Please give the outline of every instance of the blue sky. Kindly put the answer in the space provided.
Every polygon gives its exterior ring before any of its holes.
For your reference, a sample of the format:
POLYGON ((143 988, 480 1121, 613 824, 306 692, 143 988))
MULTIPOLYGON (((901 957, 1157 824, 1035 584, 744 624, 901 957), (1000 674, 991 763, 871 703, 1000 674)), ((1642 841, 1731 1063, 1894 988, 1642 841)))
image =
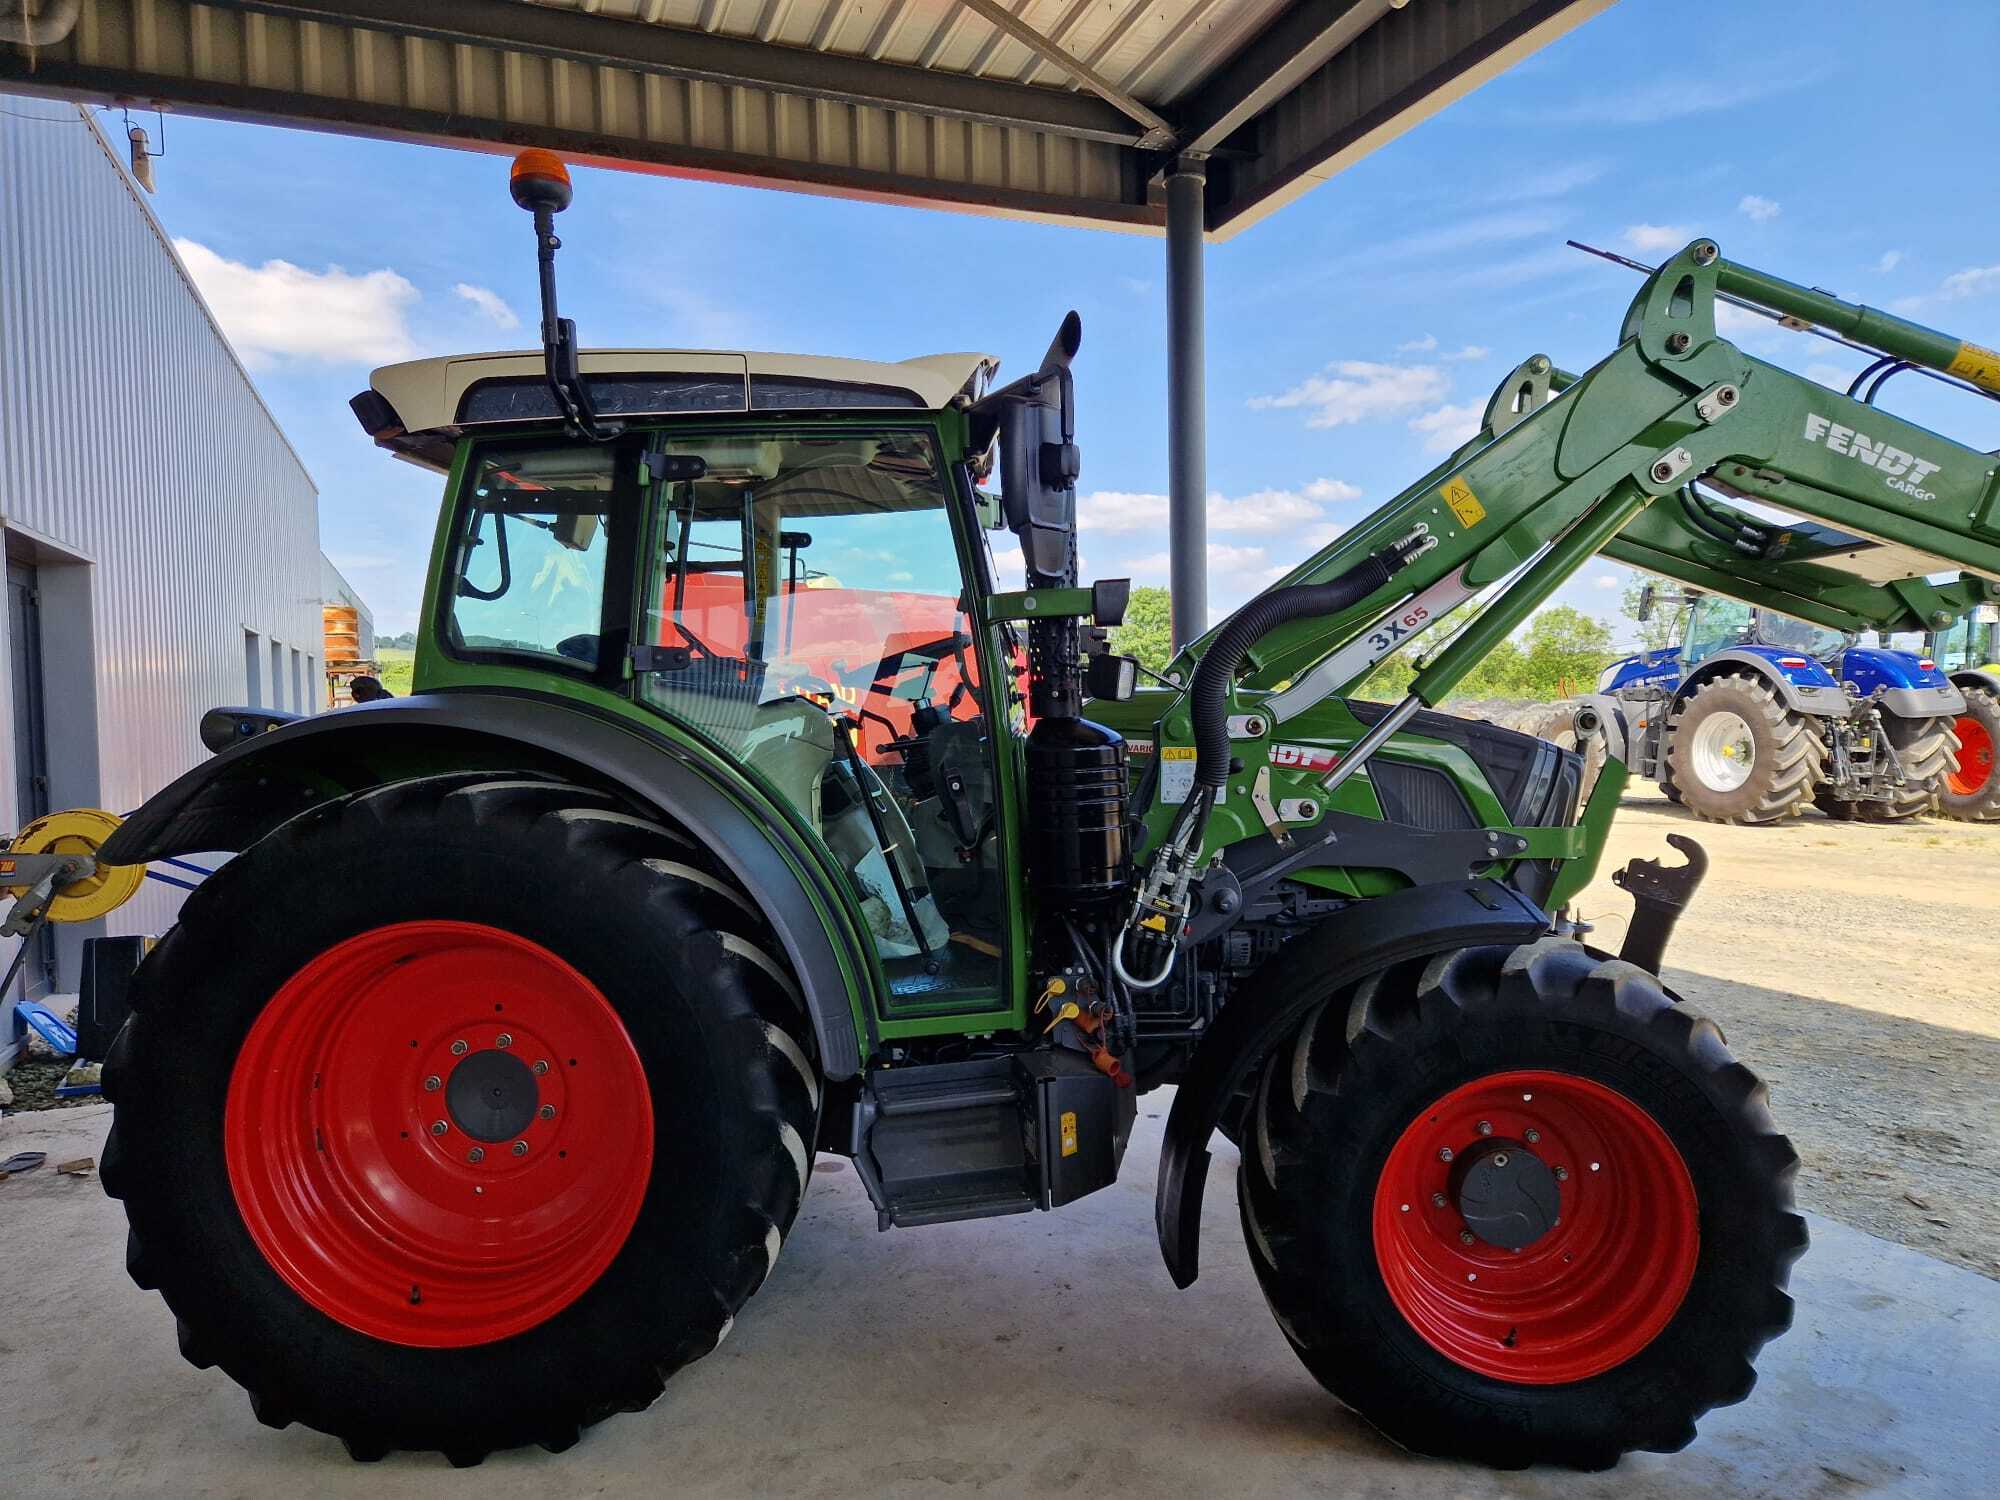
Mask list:
MULTIPOLYGON (((2000 209, 1989 148, 2000 119, 1990 66, 2000 55, 2000 8, 1985 0, 1766 0, 1624 0, 1539 55, 1208 255, 1212 595, 1227 606, 1431 467, 1514 362, 1538 350, 1577 370, 1608 354, 1636 277, 1562 247, 1571 235, 1649 260, 1707 233, 1733 258, 2000 346, 2000 209)), ((1015 374, 1034 362, 1066 307, 1081 309, 1087 334, 1078 364, 1085 562, 1093 574, 1164 582, 1164 248, 1158 239, 601 171, 578 171, 576 204, 564 217, 563 297, 587 344, 765 348, 891 359, 956 348, 990 350, 1015 374)), ((437 481, 373 449, 345 407, 374 362, 527 343, 535 320, 532 235, 506 195, 504 158, 175 117, 154 205, 320 486, 322 543, 393 633, 415 621, 437 481)), ((2000 408, 1906 375, 1885 404, 1983 449, 2000 447, 2000 408)), ((1759 325, 1729 332, 1754 352, 1843 385, 1862 361, 1826 343, 1759 325)), ((1589 566, 1559 598, 1614 618, 1622 570, 1589 566)))

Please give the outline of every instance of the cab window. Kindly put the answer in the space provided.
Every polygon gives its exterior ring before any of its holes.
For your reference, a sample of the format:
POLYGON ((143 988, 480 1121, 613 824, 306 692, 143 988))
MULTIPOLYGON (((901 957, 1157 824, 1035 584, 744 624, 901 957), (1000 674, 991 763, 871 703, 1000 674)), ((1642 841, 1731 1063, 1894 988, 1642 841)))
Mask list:
POLYGON ((448 623, 449 644, 455 652, 549 657, 586 670, 596 665, 614 487, 613 451, 601 445, 489 450, 474 456, 453 542, 448 623))
POLYGON ((951 491, 928 433, 843 431, 837 435, 745 434, 670 437, 653 468, 663 474, 652 503, 639 656, 642 700, 699 732, 797 809, 846 872, 894 991, 905 998, 996 987, 1004 905, 999 895, 992 765, 984 718, 985 692, 949 514, 951 491))

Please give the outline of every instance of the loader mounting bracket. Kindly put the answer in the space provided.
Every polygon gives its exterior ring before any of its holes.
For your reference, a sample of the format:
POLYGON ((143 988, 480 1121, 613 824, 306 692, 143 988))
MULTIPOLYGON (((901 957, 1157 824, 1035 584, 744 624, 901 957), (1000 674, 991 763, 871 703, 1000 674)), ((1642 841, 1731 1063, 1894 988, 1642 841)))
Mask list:
POLYGON ((1665 867, 1659 860, 1635 858, 1613 874, 1613 882, 1634 897, 1635 910, 1618 957, 1658 975, 1675 925, 1707 872, 1708 858, 1700 843, 1684 835, 1673 833, 1666 835, 1668 843, 1686 857, 1686 864, 1665 867))

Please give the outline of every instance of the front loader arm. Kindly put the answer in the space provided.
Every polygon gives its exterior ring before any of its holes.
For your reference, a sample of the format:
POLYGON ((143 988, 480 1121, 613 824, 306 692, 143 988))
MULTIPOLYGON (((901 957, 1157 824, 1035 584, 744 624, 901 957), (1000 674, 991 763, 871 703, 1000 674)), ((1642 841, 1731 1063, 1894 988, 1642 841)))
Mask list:
MULTIPOLYGON (((2000 592, 2000 463, 1986 455, 1744 353, 1714 331, 1717 292, 1799 322, 1811 320, 1879 346, 1887 357, 1949 373, 1989 391, 2000 390, 2000 356, 1874 309, 1862 308, 1722 260, 1711 241, 1697 240, 1649 276, 1628 312, 1619 349, 1578 377, 1538 355, 1515 369, 1493 395, 1480 434, 1370 517, 1272 586, 1274 590, 1331 579, 1415 524, 1428 524, 1440 543, 1375 593, 1339 614, 1296 620, 1269 633, 1249 653, 1239 686, 1279 690, 1273 712, 1349 690, 1383 657, 1474 593, 1508 580, 1484 614, 1431 658, 1414 683, 1415 696, 1434 704, 1594 554, 1838 629, 1933 629, 2000 592), (1812 525, 1792 526, 1692 489, 1695 479, 1723 495, 1810 518, 1812 525), (1969 571, 1949 583, 1926 579, 1953 566, 1969 571)), ((1189 645, 1176 667, 1186 676, 1214 634, 1189 645)))

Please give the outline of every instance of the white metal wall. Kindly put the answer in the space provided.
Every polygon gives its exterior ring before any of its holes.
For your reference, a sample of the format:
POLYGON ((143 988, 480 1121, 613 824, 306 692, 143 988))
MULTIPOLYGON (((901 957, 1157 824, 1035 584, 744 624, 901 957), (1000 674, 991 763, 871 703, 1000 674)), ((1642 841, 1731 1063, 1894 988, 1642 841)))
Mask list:
MULTIPOLYGON (((196 729, 203 708, 246 701, 246 631, 255 631, 266 670, 261 702, 271 706, 270 643, 282 644, 284 707, 311 709, 318 694, 293 703, 291 657, 297 650, 301 677, 317 679, 322 648, 316 488, 246 376, 152 216, 87 113, 69 105, 0 95, 0 520, 12 547, 41 551, 45 574, 71 596, 87 589, 88 665, 49 674, 47 692, 72 710, 95 709, 94 801, 122 813, 206 756, 196 729), (85 559, 85 567, 50 566, 59 554, 85 559)), ((109 920, 112 933, 157 932, 171 923, 178 893, 149 880, 139 897, 109 920)), ((57 806, 73 804, 87 759, 76 745, 51 744, 57 806)), ((12 773, 0 777, 0 830, 17 827, 12 773)), ((11 720, 13 689, 0 648, 0 725, 11 720)), ((13 756, 12 734, 0 736, 0 758, 13 756)))

